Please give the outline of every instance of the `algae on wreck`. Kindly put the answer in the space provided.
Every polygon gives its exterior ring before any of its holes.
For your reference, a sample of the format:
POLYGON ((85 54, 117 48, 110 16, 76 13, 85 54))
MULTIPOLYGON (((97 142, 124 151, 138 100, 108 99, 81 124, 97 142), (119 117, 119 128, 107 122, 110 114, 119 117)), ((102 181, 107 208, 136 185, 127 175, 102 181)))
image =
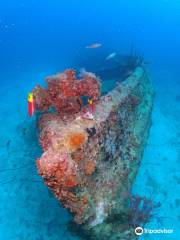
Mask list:
MULTIPOLYGON (((139 66, 134 71, 127 79, 121 82, 111 91, 105 95, 98 98, 99 94, 97 90, 98 85, 98 78, 93 74, 89 72, 86 76, 86 80, 94 83, 97 88, 93 96, 93 88, 90 97, 94 96, 94 102, 95 106, 93 114, 93 118, 84 117, 84 112, 79 111, 77 105, 72 98, 71 103, 75 105, 73 112, 67 112, 69 108, 61 114, 55 114, 49 113, 42 116, 39 121, 40 131, 40 139, 44 152, 41 158, 37 160, 37 165, 39 173, 43 178, 46 184, 63 205, 73 213, 75 222, 85 234, 94 239, 130 239, 136 239, 134 232, 134 227, 129 221, 128 213, 129 209, 128 202, 132 184, 137 173, 142 158, 143 152, 147 139, 151 123, 151 115, 154 93, 147 73, 144 68, 139 66)), ((68 70, 64 74, 68 73, 67 78, 60 74, 47 79, 52 84, 57 84, 70 78, 72 84, 76 84, 75 75, 68 70)), ((39 108, 41 111, 41 97, 36 93, 36 99, 38 99, 39 108)), ((43 91, 49 91, 53 94, 53 87, 48 90, 40 90, 43 91)), ((56 100, 53 96, 53 103, 56 107, 56 100)), ((84 108, 86 112, 90 111, 88 106, 84 108)), ((62 109, 57 106, 57 109, 62 109)))

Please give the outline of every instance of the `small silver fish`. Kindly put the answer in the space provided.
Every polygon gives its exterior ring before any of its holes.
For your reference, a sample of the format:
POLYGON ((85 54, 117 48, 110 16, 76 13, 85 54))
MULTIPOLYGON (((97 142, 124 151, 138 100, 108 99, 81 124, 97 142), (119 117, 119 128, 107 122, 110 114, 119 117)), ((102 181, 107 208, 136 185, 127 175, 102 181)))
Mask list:
POLYGON ((94 44, 87 46, 86 47, 86 48, 93 49, 101 47, 103 45, 100 43, 94 43, 94 44))
POLYGON ((106 57, 106 61, 107 60, 114 58, 117 54, 118 53, 114 52, 112 53, 106 57))

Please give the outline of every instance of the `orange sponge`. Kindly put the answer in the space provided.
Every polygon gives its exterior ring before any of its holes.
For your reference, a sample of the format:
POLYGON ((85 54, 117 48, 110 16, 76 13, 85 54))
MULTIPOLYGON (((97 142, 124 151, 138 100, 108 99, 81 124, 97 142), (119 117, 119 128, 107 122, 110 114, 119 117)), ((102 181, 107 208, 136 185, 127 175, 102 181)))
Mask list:
POLYGON ((86 138, 85 134, 81 133, 74 133, 71 135, 70 136, 68 140, 68 144, 71 149, 71 150, 75 151, 76 150, 85 142, 86 138))

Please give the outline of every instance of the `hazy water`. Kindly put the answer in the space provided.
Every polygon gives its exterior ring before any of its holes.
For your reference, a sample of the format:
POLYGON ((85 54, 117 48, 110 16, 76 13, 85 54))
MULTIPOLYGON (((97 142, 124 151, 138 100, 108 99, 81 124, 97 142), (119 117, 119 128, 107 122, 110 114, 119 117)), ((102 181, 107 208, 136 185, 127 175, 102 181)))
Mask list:
POLYGON ((27 118, 26 100, 27 94, 36 83, 42 83, 45 76, 75 65, 75 60, 90 54, 85 47, 91 43, 98 42, 102 43, 102 49, 95 49, 97 56, 103 52, 108 54, 115 51, 121 54, 128 53, 132 44, 140 54, 144 54, 145 58, 149 63, 149 69, 156 92, 155 104, 153 114, 153 123, 148 144, 140 171, 134 186, 134 192, 150 196, 155 200, 162 202, 162 206, 159 210, 159 215, 163 217, 163 221, 160 225, 154 218, 147 227, 152 228, 174 228, 174 234, 170 236, 161 235, 144 235, 143 239, 179 239, 180 219, 179 203, 180 199, 178 190, 180 182, 179 168, 180 154, 180 124, 179 120, 180 112, 180 68, 179 64, 180 48, 180 0, 173 0, 135 0, 108 0, 90 1, 74 0, 60 1, 56 0, 36 1, 8 0, 0 2, 0 92, 1 96, 0 113, 0 230, 0 240, 20 239, 37 240, 76 239, 66 230, 66 223, 70 217, 68 213, 60 207, 58 203, 42 183, 36 172, 35 160, 41 153, 38 143, 34 119, 27 118), (22 168, 16 170, 17 166, 22 168))

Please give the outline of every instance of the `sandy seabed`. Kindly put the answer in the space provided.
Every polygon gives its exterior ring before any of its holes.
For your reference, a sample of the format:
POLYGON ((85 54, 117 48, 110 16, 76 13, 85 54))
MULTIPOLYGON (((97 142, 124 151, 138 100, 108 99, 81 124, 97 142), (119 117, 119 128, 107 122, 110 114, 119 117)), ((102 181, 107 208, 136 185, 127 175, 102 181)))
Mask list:
POLYGON ((176 240, 180 239, 180 196, 179 192, 180 178, 180 103, 180 87, 179 70, 175 69, 167 70, 169 68, 164 68, 162 69, 152 69, 152 79, 156 93, 152 118, 152 125, 146 149, 145 148, 144 157, 135 182, 133 191, 137 194, 144 195, 149 198, 161 203, 161 207, 156 210, 155 213, 156 217, 153 218, 150 223, 145 226, 146 229, 173 229, 173 234, 152 234, 148 233, 141 236, 142 240, 150 239, 153 240, 165 239, 172 240, 176 240))

